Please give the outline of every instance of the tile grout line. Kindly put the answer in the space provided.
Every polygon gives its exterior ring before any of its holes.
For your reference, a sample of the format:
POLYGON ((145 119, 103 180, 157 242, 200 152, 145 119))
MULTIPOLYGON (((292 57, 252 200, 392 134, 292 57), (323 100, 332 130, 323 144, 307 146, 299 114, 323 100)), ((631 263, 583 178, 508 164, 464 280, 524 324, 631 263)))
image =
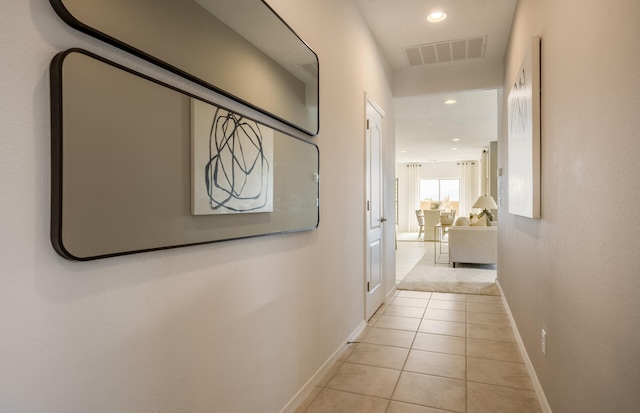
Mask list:
POLYGON ((469 393, 468 384, 469 383, 468 376, 468 372, 469 368, 468 361, 469 360, 468 353, 468 324, 469 326, 468 296, 465 296, 465 412, 468 412, 469 408, 468 403, 469 405, 469 400, 468 391, 469 393))
POLYGON ((424 319, 425 314, 429 304, 431 301, 434 292, 431 292, 428 299, 422 314, 422 316, 414 334, 413 338, 403 364, 401 368, 400 373, 391 394, 388 405, 386 410, 388 411, 390 405, 393 400, 393 397, 396 391, 401 377, 403 372, 405 372, 405 369, 408 358, 411 353, 421 324, 424 319))

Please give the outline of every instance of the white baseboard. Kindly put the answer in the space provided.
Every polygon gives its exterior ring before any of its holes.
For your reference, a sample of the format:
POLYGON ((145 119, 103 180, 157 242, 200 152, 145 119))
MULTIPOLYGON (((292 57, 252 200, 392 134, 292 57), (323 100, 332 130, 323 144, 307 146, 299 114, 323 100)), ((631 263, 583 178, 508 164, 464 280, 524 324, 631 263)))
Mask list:
POLYGON ((393 299, 398 291, 397 289, 397 285, 394 285, 392 289, 388 290, 390 291, 386 294, 385 304, 389 304, 393 299))
POLYGON ((363 320, 357 327, 322 366, 307 382, 302 388, 289 402, 281 411, 280 413, 294 413, 297 408, 302 404, 311 393, 320 381, 322 380, 329 370, 344 352, 347 348, 349 342, 355 341, 365 329, 367 323, 363 320))
POLYGON ((533 384, 541 409, 545 413, 553 413, 549 405, 533 365, 525 347, 510 309, 506 300, 504 293, 498 280, 496 280, 496 284, 500 292, 501 298, 508 315, 510 322, 512 328, 525 363, 528 372, 533 384))

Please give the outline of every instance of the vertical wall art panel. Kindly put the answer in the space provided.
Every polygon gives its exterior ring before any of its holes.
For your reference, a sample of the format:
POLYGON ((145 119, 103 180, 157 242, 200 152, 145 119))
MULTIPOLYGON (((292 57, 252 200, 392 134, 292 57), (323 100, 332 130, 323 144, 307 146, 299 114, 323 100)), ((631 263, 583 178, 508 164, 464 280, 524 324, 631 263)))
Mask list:
POLYGON ((269 212, 273 211, 273 130, 241 115, 206 103, 196 99, 191 99, 192 167, 192 214, 196 215, 269 212))
POLYGON ((527 52, 508 97, 508 172, 509 213, 531 218, 540 218, 540 37, 534 37, 531 46, 527 52))

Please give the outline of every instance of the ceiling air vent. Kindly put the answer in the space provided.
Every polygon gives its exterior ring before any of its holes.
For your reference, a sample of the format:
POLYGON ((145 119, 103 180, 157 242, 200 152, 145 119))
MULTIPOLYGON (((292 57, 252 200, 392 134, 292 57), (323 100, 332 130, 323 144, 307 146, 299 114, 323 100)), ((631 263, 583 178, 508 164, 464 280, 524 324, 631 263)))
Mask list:
POLYGON ((403 49, 411 66, 423 65, 437 63, 478 58, 484 58, 487 36, 479 37, 427 44, 408 47, 403 49))

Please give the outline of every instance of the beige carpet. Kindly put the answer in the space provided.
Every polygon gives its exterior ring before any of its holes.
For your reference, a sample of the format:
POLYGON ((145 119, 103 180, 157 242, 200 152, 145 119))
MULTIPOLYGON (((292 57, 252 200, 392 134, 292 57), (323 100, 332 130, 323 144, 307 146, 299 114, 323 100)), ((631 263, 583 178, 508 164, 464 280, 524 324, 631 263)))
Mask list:
POLYGON ((499 291, 495 283, 496 277, 496 272, 495 265, 471 265, 457 264, 456 268, 446 264, 434 264, 432 254, 425 254, 421 260, 414 267, 401 281, 397 286, 398 289, 405 290, 471 294, 486 295, 499 295, 499 291))

